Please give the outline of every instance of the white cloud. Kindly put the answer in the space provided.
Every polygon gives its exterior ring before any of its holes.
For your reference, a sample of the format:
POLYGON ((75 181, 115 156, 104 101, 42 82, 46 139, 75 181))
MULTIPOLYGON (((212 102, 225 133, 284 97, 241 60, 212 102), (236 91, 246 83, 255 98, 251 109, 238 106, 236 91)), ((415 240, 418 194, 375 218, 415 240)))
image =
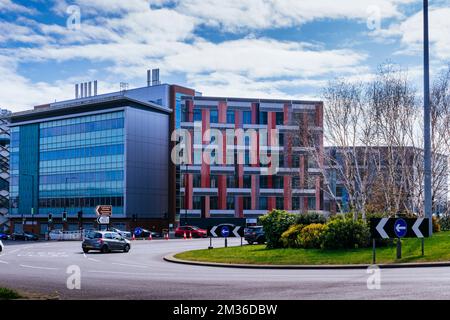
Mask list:
MULTIPOLYGON (((299 26, 305 23, 320 19, 350 19, 367 20, 371 13, 367 10, 375 5, 379 9, 382 19, 403 17, 399 6, 416 2, 417 0, 345 0, 251 0, 244 1, 240 0, 178 0, 175 10, 200 19, 204 25, 219 27, 224 30, 232 32, 249 29, 264 29, 295 26, 299 26)), ((166 2, 174 2, 170 0, 166 2)))
POLYGON ((36 10, 27 7, 22 5, 17 4, 10 0, 0 0, 0 12, 12 12, 26 14, 35 14, 36 10))
MULTIPOLYGON (((186 78, 187 84, 207 94, 273 97, 293 97, 285 92, 300 92, 302 87, 318 87, 324 84, 324 79, 339 76, 353 77, 370 73, 366 65, 368 54, 345 49, 332 49, 317 44, 282 41, 266 38, 244 38, 213 43, 201 38, 194 33, 199 25, 218 26, 221 30, 238 31, 245 29, 260 29, 299 25, 317 19, 367 19, 367 9, 374 0, 306 0, 302 1, 282 0, 275 1, 269 0, 228 1, 198 0, 168 1, 174 4, 170 9, 148 6, 164 4, 167 0, 75 0, 69 2, 81 7, 81 29, 77 31, 68 30, 65 25, 47 24, 22 18, 14 22, 0 24, 0 41, 14 40, 28 45, 20 47, 0 49, 0 56, 9 56, 11 65, 1 64, 1 70, 6 73, 7 85, 0 88, 0 104, 22 108, 52 100, 72 97, 75 78, 48 83, 34 83, 17 73, 20 62, 68 62, 85 59, 93 63, 99 62, 108 63, 107 67, 97 71, 96 78, 104 83, 103 88, 113 88, 112 84, 124 80, 132 83, 138 79, 142 79, 146 68, 161 67, 162 76, 181 75, 186 78), (19 92, 29 92, 25 96, 19 92), (13 89, 10 83, 16 83, 13 89)), ((400 6, 418 0, 378 0, 377 3, 384 17, 402 17, 400 6)), ((56 0, 53 10, 64 17, 68 4, 65 0, 56 0)))
MULTIPOLYGON (((400 39, 402 47, 397 53, 400 54, 414 55, 422 53, 423 48, 423 14, 421 11, 404 20, 403 22, 392 25, 387 29, 374 34, 376 36, 388 39, 400 39)), ((429 16, 429 30, 431 47, 430 54, 432 58, 441 60, 450 59, 450 8, 446 7, 438 8, 435 7, 430 9, 429 16)))

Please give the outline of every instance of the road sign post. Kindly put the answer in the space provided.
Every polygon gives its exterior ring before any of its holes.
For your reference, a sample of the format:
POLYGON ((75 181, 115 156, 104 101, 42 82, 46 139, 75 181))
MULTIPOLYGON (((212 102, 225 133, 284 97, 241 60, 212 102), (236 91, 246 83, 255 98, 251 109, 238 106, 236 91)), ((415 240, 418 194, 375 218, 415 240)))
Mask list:
POLYGON ((214 226, 208 228, 208 234, 210 238, 210 247, 207 249, 212 249, 212 238, 224 238, 224 245, 226 249, 228 246, 228 238, 231 237, 241 238, 241 242, 242 241, 243 233, 243 227, 234 225, 234 224, 227 223, 225 224, 221 224, 214 226))
POLYGON ((422 255, 424 255, 424 238, 429 237, 431 233, 428 218, 407 219, 405 218, 374 218, 370 220, 370 228, 373 241, 373 261, 375 264, 375 245, 376 239, 397 239, 396 248, 396 253, 397 259, 401 259, 402 255, 401 240, 403 238, 420 238, 422 245, 422 255))
POLYGON ((376 264, 376 241, 374 237, 372 240, 373 244, 372 246, 373 248, 372 263, 372 264, 376 264))

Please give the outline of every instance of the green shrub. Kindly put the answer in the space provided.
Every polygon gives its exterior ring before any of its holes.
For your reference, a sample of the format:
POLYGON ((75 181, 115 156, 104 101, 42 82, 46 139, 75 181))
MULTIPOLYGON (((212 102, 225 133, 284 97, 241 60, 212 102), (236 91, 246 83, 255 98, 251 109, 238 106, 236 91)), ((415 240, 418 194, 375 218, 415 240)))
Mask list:
POLYGON ((17 299, 21 298, 20 294, 19 294, 15 291, 10 289, 1 287, 0 290, 0 300, 8 300, 17 299))
POLYGON ((439 222, 440 219, 435 216, 433 216, 432 219, 433 233, 437 233, 441 231, 441 226, 439 222))
POLYGON ((301 233, 298 237, 298 243, 301 248, 321 248, 323 240, 323 236, 328 226, 324 224, 310 224, 302 229, 301 233))
POLYGON ((281 238, 282 246, 285 248, 299 248, 298 238, 301 234, 302 230, 305 226, 300 224, 295 224, 291 226, 290 225, 289 229, 282 233, 281 238))
POLYGON ((445 214, 441 216, 439 220, 440 229, 443 231, 449 231, 450 229, 450 215, 446 214, 445 214))
POLYGON ((327 218, 322 214, 315 212, 311 212, 307 213, 302 213, 297 216, 297 219, 296 224, 306 225, 315 224, 324 224, 327 222, 327 218))
POLYGON ((367 224, 360 220, 355 221, 352 219, 342 218, 340 219, 334 219, 327 223, 327 227, 323 234, 323 248, 328 249, 350 249, 354 248, 367 247, 370 241, 370 230, 368 224, 367 224))
POLYGON ((273 210, 265 215, 259 218, 259 220, 264 230, 267 242, 267 248, 279 248, 283 246, 281 239, 281 235, 291 226, 295 224, 297 215, 289 213, 285 211, 279 210, 273 210))

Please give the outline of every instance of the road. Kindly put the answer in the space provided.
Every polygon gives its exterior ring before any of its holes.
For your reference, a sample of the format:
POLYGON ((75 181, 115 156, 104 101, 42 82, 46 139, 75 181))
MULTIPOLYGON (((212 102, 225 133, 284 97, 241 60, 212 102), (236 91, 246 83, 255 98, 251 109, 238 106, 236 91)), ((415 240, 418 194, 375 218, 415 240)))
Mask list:
MULTIPOLYGON (((83 254, 80 242, 6 242, 4 251, 0 255, 0 285, 36 293, 49 294, 57 293, 61 299, 207 299, 230 299, 234 300, 257 299, 425 299, 450 299, 450 268, 381 269, 380 290, 370 290, 366 287, 369 276, 366 270, 262 270, 206 267, 175 264, 163 261, 162 257, 170 253, 199 248, 206 248, 209 244, 207 239, 182 240, 172 240, 134 241, 130 253, 111 253, 107 254, 93 253, 83 254), (70 266, 77 266, 81 272, 81 289, 68 289, 66 284, 69 275, 67 271, 70 266)), ((223 240, 214 240, 214 246, 223 245, 223 240)), ((237 245, 239 241, 233 240, 230 245, 237 245)))

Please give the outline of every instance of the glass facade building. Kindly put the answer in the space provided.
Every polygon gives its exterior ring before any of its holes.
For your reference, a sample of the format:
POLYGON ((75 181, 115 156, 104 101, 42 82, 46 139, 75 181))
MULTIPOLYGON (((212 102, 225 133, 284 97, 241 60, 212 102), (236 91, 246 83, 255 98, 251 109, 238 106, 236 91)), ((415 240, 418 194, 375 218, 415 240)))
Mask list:
POLYGON ((81 210, 93 214, 95 207, 102 204, 113 206, 113 212, 123 215, 124 191, 124 112, 120 111, 53 121, 42 122, 37 125, 32 125, 13 127, 12 132, 13 137, 11 147, 11 200, 12 204, 11 213, 18 214, 22 211, 28 211, 26 207, 33 203, 36 215, 56 214, 66 211, 69 216, 74 216, 81 210), (21 170, 19 159, 24 157, 25 153, 36 154, 39 158, 39 168, 23 162, 26 167, 21 170), (20 182, 27 183, 24 179, 31 179, 33 184, 38 185, 38 192, 25 192, 19 197, 20 182), (20 145, 21 137, 25 139, 38 140, 34 135, 38 135, 39 143, 23 150, 20 145), (33 193, 36 194, 36 200, 32 199, 33 193))
POLYGON ((15 220, 15 230, 19 232, 26 224, 36 225, 35 221, 39 221, 41 233, 48 231, 47 222, 50 213, 53 218, 53 228, 62 227, 67 230, 76 230, 82 222, 94 227, 96 215, 95 208, 99 205, 112 205, 113 223, 126 227, 131 221, 146 226, 141 222, 167 218, 168 207, 169 118, 171 110, 148 101, 140 101, 120 96, 107 99, 95 98, 74 107, 73 102, 52 107, 40 108, 11 115, 10 208, 10 217, 15 220), (62 220, 63 212, 67 213, 67 223, 62 220), (81 211, 83 220, 78 220, 81 211))

